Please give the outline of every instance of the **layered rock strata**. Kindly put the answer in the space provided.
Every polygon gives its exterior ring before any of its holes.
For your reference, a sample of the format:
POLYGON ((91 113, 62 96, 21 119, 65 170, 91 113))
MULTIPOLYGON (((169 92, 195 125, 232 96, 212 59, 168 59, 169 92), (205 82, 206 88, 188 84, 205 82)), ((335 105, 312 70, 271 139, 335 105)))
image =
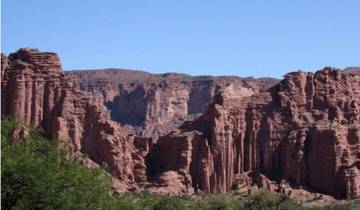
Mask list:
POLYGON ((178 132, 160 138, 149 158, 151 163, 149 173, 155 181, 169 171, 176 173, 181 177, 185 186, 189 186, 196 191, 211 192, 227 192, 238 182, 237 178, 244 174, 250 174, 256 183, 261 185, 261 181, 256 180, 255 174, 263 174, 278 184, 284 180, 295 188, 304 188, 341 198, 354 198, 360 196, 359 189, 360 178, 359 173, 360 147, 360 76, 352 74, 345 74, 330 68, 326 68, 315 73, 295 72, 286 75, 283 81, 266 92, 259 93, 248 97, 239 96, 231 87, 219 94, 209 109, 204 115, 192 122, 185 123, 178 132))
POLYGON ((117 122, 131 130, 139 136, 157 138, 168 133, 179 126, 185 121, 194 119, 207 110, 212 101, 214 96, 223 88, 231 85, 243 94, 250 96, 255 93, 268 88, 277 83, 277 80, 269 78, 258 79, 250 78, 242 78, 233 76, 223 77, 216 77, 206 76, 192 77, 188 75, 172 73, 162 74, 151 74, 146 72, 115 69, 107 69, 103 70, 71 71, 66 72, 65 76, 70 79, 86 94, 91 98, 92 102, 110 114, 112 120, 117 122))
POLYGON ((128 136, 127 132, 109 119, 96 106, 91 103, 90 99, 76 88, 71 81, 67 80, 64 76, 58 56, 54 53, 40 52, 35 49, 30 49, 24 48, 6 57, 2 54, 2 68, 1 111, 2 115, 11 116, 20 120, 24 123, 36 127, 41 127, 49 137, 64 141, 60 146, 69 146, 73 154, 83 153, 98 164, 106 163, 114 176, 120 181, 125 188, 132 187, 135 183, 137 178, 134 174, 134 169, 135 165, 132 156, 138 151, 134 144, 134 136, 128 136))
MULTIPOLYGON (((110 74, 106 71, 104 80, 90 81, 93 76, 84 76, 85 73, 64 75, 58 56, 53 53, 46 53, 31 49, 22 49, 8 56, 1 55, 1 108, 2 115, 12 116, 27 124, 42 128, 49 137, 60 140, 70 147, 77 161, 92 167, 97 164, 106 163, 114 177, 114 191, 145 189, 153 192, 172 194, 189 194, 201 192, 225 192, 231 189, 248 188, 252 184, 291 196, 309 195, 308 191, 327 194, 339 198, 356 198, 360 196, 360 76, 351 72, 342 72, 329 67, 315 73, 296 72, 286 75, 284 80, 267 90, 271 83, 255 81, 251 82, 229 77, 204 79, 175 74, 157 75, 160 79, 154 80, 154 75, 145 73, 116 71, 110 74), (176 125, 205 110, 204 114, 194 120, 183 123, 181 127, 163 135, 176 125), (154 145, 153 139, 143 137, 161 135, 154 145), (81 154, 86 154, 90 159, 83 158, 81 154), (121 73, 121 83, 116 80, 121 73), (142 138, 133 134, 140 134, 142 138)), ((14 139, 25 138, 27 132, 13 131, 14 139)), ((86 72, 90 75, 99 73, 95 72, 86 72)))

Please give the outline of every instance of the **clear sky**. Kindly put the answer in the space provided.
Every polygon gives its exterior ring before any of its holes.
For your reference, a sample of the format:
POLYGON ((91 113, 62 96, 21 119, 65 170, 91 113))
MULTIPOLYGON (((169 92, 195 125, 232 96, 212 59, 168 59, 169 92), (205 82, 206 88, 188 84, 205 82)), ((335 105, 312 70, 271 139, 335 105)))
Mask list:
POLYGON ((113 67, 145 70, 156 73, 171 72, 179 72, 194 75, 215 75, 264 76, 280 77, 287 72, 300 69, 311 71, 327 66, 342 68, 349 66, 360 66, 360 0, 193 0, 24 0, 2 0, 2 31, 1 48, 4 53, 8 54, 22 47, 38 48, 43 51, 53 51, 58 53, 66 70, 75 69, 88 69, 113 67))

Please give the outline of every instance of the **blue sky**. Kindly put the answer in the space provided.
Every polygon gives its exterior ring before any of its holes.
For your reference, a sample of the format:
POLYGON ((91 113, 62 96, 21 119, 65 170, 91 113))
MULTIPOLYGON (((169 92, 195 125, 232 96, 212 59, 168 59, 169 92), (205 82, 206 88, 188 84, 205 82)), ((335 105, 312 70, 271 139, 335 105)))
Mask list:
POLYGON ((290 71, 301 69, 311 71, 327 66, 342 68, 349 66, 360 66, 360 0, 250 0, 246 1, 236 0, 127 0, 2 0, 2 44, 1 48, 4 53, 8 54, 22 47, 38 48, 43 51, 58 52, 65 70, 115 67, 145 70, 156 73, 171 72, 179 72, 194 75, 214 75, 265 76, 280 77, 290 71))

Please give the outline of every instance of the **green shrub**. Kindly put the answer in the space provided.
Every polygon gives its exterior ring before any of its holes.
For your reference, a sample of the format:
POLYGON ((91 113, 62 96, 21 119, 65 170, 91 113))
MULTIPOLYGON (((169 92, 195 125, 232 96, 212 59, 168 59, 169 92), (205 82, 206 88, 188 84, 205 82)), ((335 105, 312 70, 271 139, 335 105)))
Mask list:
POLYGON ((100 170, 88 169, 63 158, 63 153, 58 150, 38 131, 34 129, 30 129, 30 138, 16 142, 12 142, 9 138, 10 131, 18 125, 12 119, 2 119, 1 146, 1 180, 2 186, 1 191, 2 209, 75 209, 79 210, 84 209, 112 209, 115 204, 115 200, 109 196, 110 184, 110 178, 100 170))
POLYGON ((118 209, 124 209, 159 210, 183 210, 190 209, 186 206, 189 200, 183 197, 152 194, 147 192, 133 193, 127 192, 129 193, 125 193, 117 198, 118 205, 123 207, 118 209))
POLYGON ((269 191, 262 189, 261 189, 254 192, 248 197, 246 202, 245 203, 245 209, 254 210, 262 209, 263 210, 319 210, 323 208, 319 207, 308 207, 302 206, 284 195, 278 195, 274 194, 269 191))
POLYGON ((233 210, 242 209, 242 203, 239 201, 225 194, 207 194, 209 195, 205 195, 195 198, 195 199, 192 206, 193 209, 212 210, 233 210))
POLYGON ((185 200, 181 198, 177 197, 164 196, 160 196, 159 201, 154 205, 153 210, 185 210, 186 208, 185 204, 185 200))

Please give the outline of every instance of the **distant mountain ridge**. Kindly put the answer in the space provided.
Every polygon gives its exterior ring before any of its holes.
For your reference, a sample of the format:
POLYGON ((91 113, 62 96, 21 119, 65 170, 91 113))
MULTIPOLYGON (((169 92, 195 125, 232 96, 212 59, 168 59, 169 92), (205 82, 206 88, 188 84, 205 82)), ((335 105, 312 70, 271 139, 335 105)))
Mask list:
POLYGON ((111 119, 129 127, 134 130, 136 134, 145 137, 156 137, 167 133, 181 125, 184 121, 193 119, 205 111, 212 101, 214 96, 223 88, 232 84, 235 88, 246 89, 250 94, 265 90, 279 82, 279 80, 270 78, 263 78, 256 79, 251 77, 243 78, 236 76, 192 76, 185 74, 174 73, 154 74, 144 71, 121 69, 104 69, 102 70, 87 70, 65 71, 65 77, 71 80, 95 102, 99 107, 103 107, 103 110, 110 113, 111 119))
POLYGON ((346 73, 359 74, 360 74, 360 67, 348 67, 342 70, 346 73))

